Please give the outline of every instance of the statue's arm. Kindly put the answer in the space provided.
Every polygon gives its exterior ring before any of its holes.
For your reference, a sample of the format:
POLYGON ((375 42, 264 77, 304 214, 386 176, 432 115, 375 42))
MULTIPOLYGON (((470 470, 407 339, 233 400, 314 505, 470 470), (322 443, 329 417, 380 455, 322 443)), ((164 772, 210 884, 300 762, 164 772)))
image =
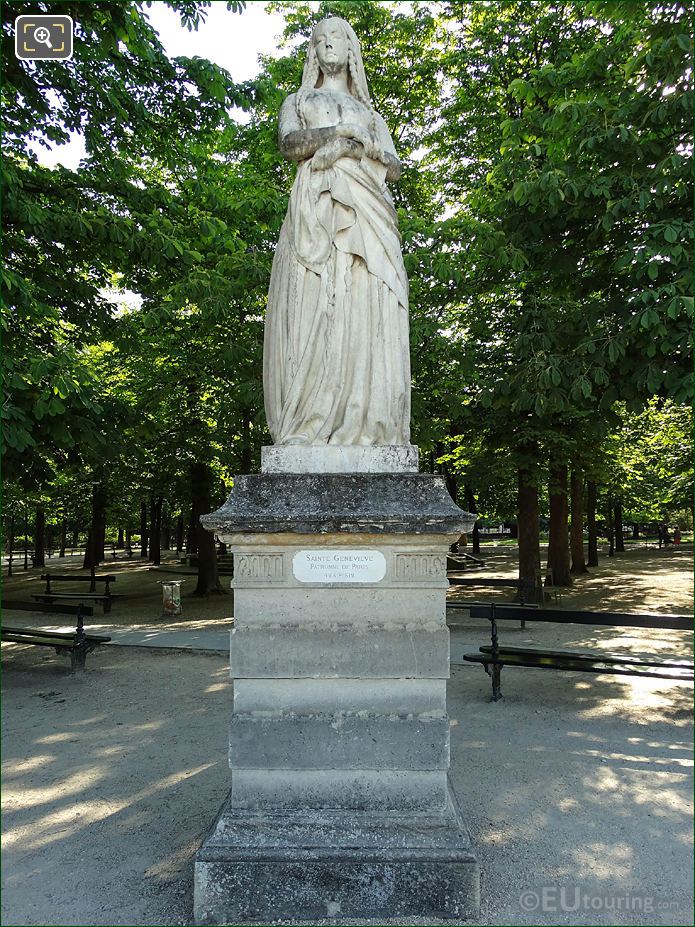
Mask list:
POLYGON ((376 114, 375 118, 377 133, 378 144, 381 149, 380 159, 387 169, 386 178, 389 181, 397 181, 401 173, 401 163, 396 153, 394 144, 387 126, 382 117, 376 114))
POLYGON ((336 128, 332 127, 309 129, 302 125, 297 114, 295 104, 296 94, 292 94, 285 99, 281 109, 279 119, 279 148, 282 155, 286 158, 293 161, 302 161, 313 156, 318 149, 336 137, 336 128))

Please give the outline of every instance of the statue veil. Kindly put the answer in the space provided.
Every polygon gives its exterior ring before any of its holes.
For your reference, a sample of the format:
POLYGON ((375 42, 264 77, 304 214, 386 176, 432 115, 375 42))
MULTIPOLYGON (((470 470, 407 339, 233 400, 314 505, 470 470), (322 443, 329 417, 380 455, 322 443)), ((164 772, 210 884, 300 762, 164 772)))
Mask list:
POLYGON ((301 86, 296 96, 296 103, 297 113, 302 125, 306 125, 303 109, 304 102, 307 94, 321 85, 322 77, 315 47, 315 35, 320 26, 329 20, 336 20, 340 23, 345 35, 348 46, 348 88, 351 94, 362 103, 373 113, 373 108, 364 69, 360 43, 350 24, 338 17, 329 17, 317 24, 313 30, 303 71, 301 86))

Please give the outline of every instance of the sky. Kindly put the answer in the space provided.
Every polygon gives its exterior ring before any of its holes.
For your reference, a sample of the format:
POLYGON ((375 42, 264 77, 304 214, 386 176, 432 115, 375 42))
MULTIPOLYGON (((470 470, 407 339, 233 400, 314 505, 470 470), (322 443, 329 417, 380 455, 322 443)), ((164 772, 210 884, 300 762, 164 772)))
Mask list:
MULTIPOLYGON (((236 14, 227 10, 225 0, 213 0, 212 6, 208 8, 206 21, 200 25, 197 31, 189 32, 181 25, 179 16, 162 2, 155 2, 145 13, 158 34, 169 57, 183 55, 204 57, 227 69, 236 81, 248 80, 259 72, 258 55, 278 53, 284 22, 282 15, 265 11, 268 3, 250 0, 242 14, 236 14)), ((71 169, 76 168, 85 151, 81 137, 74 133, 69 143, 49 150, 40 145, 32 146, 42 164, 51 167, 59 163, 71 169)))

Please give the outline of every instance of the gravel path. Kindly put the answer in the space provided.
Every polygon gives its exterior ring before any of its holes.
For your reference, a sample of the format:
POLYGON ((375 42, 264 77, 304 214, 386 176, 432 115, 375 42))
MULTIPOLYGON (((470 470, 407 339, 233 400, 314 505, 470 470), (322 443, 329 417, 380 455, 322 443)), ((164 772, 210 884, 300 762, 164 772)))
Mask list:
MULTIPOLYGON (((90 657, 83 678, 69 676, 66 661, 19 645, 3 645, 3 778, 4 782, 3 925, 190 925, 193 855, 230 786, 225 752, 232 691, 224 656, 151 651, 111 646, 90 657)), ((483 868, 483 909, 479 924, 690 924, 692 908, 691 803, 691 687, 650 680, 506 669, 504 702, 490 704, 487 678, 478 666, 454 667, 450 684, 449 709, 452 722, 452 774, 483 868)))

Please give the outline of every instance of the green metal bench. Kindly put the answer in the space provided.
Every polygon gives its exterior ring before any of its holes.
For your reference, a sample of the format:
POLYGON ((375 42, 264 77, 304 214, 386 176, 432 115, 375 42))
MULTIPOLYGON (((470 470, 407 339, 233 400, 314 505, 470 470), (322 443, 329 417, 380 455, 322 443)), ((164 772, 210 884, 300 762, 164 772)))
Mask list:
POLYGON ((528 620, 536 622, 569 623, 615 627, 632 627, 693 631, 693 620, 687 616, 673 615, 642 615, 619 613, 576 611, 552 609, 531 609, 521 606, 491 604, 467 606, 463 603, 447 603, 448 608, 468 609, 471 618, 488 618, 491 623, 492 644, 480 647, 478 653, 464 654, 463 659, 468 662, 481 664, 492 681, 492 701, 501 700, 501 672, 504 665, 599 674, 645 676, 691 682, 694 678, 692 661, 667 658, 643 658, 625 654, 575 652, 562 650, 509 647, 499 644, 497 620, 528 620))
POLYGON ((57 654, 69 654, 71 661, 71 671, 84 670, 86 663, 86 655, 93 651, 96 647, 111 641, 109 636, 85 634, 81 609, 77 616, 77 626, 74 632, 58 632, 44 631, 40 629, 26 629, 4 626, 0 629, 2 641, 38 646, 45 646, 54 648, 57 654))
POLYGON ((74 600, 78 601, 91 600, 102 603, 104 615, 110 612, 113 599, 117 597, 110 590, 110 584, 116 581, 116 577, 112 575, 51 574, 47 573, 40 576, 46 583, 45 592, 33 594, 32 598, 39 602, 51 604, 56 601, 74 600), (89 583, 89 592, 55 592, 51 586, 51 582, 89 583), (103 592, 96 592, 96 582, 105 584, 103 592))

